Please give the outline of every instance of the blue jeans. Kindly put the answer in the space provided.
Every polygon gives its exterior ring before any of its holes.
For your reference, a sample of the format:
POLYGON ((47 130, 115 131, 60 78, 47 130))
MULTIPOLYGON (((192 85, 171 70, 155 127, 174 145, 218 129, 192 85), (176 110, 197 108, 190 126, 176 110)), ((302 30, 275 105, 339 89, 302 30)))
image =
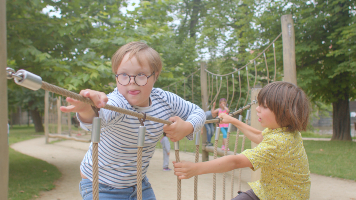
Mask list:
MULTIPOLYGON (((137 200, 137 185, 130 187, 122 189, 118 189, 104 184, 99 184, 99 199, 102 200, 137 200)), ((82 180, 79 184, 79 189, 83 200, 92 200, 93 198, 92 187, 92 182, 88 179, 82 179, 82 180)), ((142 181, 142 196, 143 200, 156 200, 156 198, 153 190, 150 183, 149 184, 148 179, 146 176, 142 181)))
POLYGON ((204 124, 205 128, 206 128, 207 136, 207 143, 210 143, 211 141, 211 139, 214 133, 214 124, 212 123, 207 123, 209 124, 204 124))

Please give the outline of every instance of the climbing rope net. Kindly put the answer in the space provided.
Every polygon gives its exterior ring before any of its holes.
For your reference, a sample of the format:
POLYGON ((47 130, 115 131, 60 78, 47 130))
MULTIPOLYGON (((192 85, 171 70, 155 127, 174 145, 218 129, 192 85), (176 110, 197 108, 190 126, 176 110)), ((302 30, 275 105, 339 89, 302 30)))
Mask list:
MULTIPOLYGON (((249 117, 249 108, 258 101, 252 99, 251 103, 247 103, 250 90, 250 85, 249 70, 248 66, 253 64, 255 70, 254 81, 254 88, 258 80, 257 65, 262 64, 258 60, 263 54, 266 68, 266 75, 263 77, 268 83, 271 82, 267 63, 266 52, 273 44, 274 60, 275 65, 273 82, 276 80, 277 72, 275 50, 275 42, 281 35, 280 33, 267 47, 252 60, 242 67, 225 74, 217 74, 205 69, 205 72, 208 73, 208 86, 210 105, 217 100, 222 90, 223 77, 226 77, 226 88, 227 102, 229 102, 229 76, 231 75, 232 88, 233 92, 230 101, 229 108, 233 102, 235 94, 235 79, 234 74, 238 73, 239 95, 234 111, 230 112, 230 116, 239 116, 239 120, 242 120, 242 113, 246 111, 245 123, 248 123, 249 117), (241 76, 243 68, 245 69, 247 88, 247 94, 243 106, 239 107, 242 94, 241 83, 241 76)), ((75 93, 43 81, 40 77, 25 70, 18 70, 16 73, 12 68, 7 68, 7 79, 14 79, 15 83, 24 87, 34 90, 43 89, 50 92, 75 99, 95 107, 94 103, 89 99, 75 93)), ((139 131, 137 159, 138 159, 137 170, 138 174, 137 179, 137 199, 142 200, 142 187, 141 183, 142 177, 142 151, 146 129, 143 122, 147 119, 148 120, 169 125, 173 123, 172 122, 121 108, 109 105, 105 105, 104 109, 106 109, 137 117, 141 124, 139 131)), ((93 145, 93 199, 97 200, 99 195, 98 182, 98 144, 100 140, 100 119, 98 116, 93 119, 93 128, 91 141, 93 145)), ((199 70, 198 69, 180 81, 166 86, 169 91, 173 86, 177 94, 178 82, 183 82, 184 91, 183 98, 186 99, 185 88, 188 83, 186 79, 191 78, 191 99, 194 104, 194 77, 199 70)), ((245 136, 239 134, 239 129, 236 133, 233 152, 228 151, 228 145, 222 153, 224 156, 229 154, 236 155, 238 150, 239 137, 242 137, 241 148, 241 153, 245 148, 245 136)), ((218 154, 221 155, 222 150, 217 148, 220 134, 220 128, 216 126, 214 146, 210 147, 204 146, 205 150, 214 154, 214 159, 216 159, 218 154)), ((197 133, 195 141, 195 162, 199 162, 199 153, 200 137, 197 133)), ((177 178, 177 199, 181 200, 181 180, 177 178)), ((179 143, 175 142, 174 147, 175 151, 176 161, 180 162, 179 151, 179 143)), ((216 200, 216 173, 213 176, 213 194, 212 199, 216 200)), ((198 199, 197 191, 198 177, 194 177, 194 199, 198 199)), ((231 176, 231 199, 235 196, 233 191, 234 185, 234 169, 231 176)), ((227 140, 227 144, 229 144, 232 128, 231 123, 228 128, 227 140)), ((223 174, 223 195, 222 199, 225 199, 225 185, 226 173, 223 174)), ((211 120, 207 120, 206 123, 220 123, 220 118, 211 120)), ((238 190, 241 190, 241 169, 239 169, 239 175, 238 190)), ((47 105, 53 109, 54 101, 53 96, 47 105)), ((47 116, 49 123, 55 115, 54 112, 47 116)), ((71 116, 68 115, 68 122, 71 116)))

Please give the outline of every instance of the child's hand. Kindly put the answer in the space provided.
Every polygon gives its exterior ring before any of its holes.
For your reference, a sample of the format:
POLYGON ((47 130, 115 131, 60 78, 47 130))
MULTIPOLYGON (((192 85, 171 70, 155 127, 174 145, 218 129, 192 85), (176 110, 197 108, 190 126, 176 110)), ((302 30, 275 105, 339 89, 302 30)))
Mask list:
POLYGON ((221 113, 219 116, 220 120, 221 119, 220 123, 231 123, 234 118, 225 113, 221 113))
POLYGON ((195 166, 195 163, 184 161, 180 161, 182 162, 177 163, 174 161, 173 160, 174 172, 175 170, 174 174, 178 176, 179 179, 188 179, 194 176, 198 175, 198 172, 195 166))
POLYGON ((189 134, 193 132, 194 129, 192 124, 181 119, 180 117, 176 116, 174 117, 172 117, 168 120, 173 122, 175 122, 170 125, 166 125, 166 123, 163 127, 163 131, 167 134, 166 135, 172 142, 176 142, 182 139, 189 134))
MULTIPOLYGON (((96 115, 95 114, 90 105, 86 103, 68 97, 67 96, 66 101, 72 105, 66 106, 61 106, 60 109, 63 112, 77 112, 83 122, 91 122, 92 118, 96 115)), ((108 99, 105 93, 87 89, 86 90, 82 90, 79 94, 83 96, 84 97, 90 98, 94 103, 96 107, 101 108, 105 106, 108 100, 108 99)))

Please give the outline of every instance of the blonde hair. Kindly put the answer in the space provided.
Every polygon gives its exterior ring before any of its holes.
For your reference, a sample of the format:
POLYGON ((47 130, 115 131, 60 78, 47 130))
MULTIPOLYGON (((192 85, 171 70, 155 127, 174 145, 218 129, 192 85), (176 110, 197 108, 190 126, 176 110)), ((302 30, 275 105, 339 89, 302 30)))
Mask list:
POLYGON ((275 115, 277 124, 283 127, 287 127, 289 132, 301 131, 305 131, 307 127, 309 116, 309 101, 304 91, 292 83, 279 81, 281 82, 274 82, 267 85, 260 91, 257 98, 259 105, 263 105, 269 108, 275 115))
POLYGON ((130 42, 121 47, 113 54, 112 59, 112 70, 115 75, 124 57, 128 52, 129 54, 129 59, 130 59, 135 56, 138 62, 142 67, 142 62, 148 62, 149 65, 151 70, 155 73, 155 79, 157 79, 162 69, 162 62, 160 56, 157 51, 150 47, 146 44, 142 42, 130 42))

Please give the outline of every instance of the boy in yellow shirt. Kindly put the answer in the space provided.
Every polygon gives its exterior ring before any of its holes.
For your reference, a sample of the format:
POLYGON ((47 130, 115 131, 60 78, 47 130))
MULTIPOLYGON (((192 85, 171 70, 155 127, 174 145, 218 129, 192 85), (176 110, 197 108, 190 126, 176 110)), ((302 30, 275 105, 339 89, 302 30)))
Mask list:
POLYGON ((258 130, 224 113, 219 116, 223 123, 232 123, 252 141, 259 145, 253 149, 248 149, 238 155, 225 156, 211 161, 198 163, 184 162, 174 163, 175 173, 180 179, 186 179, 197 175, 211 173, 220 173, 239 168, 249 167, 253 170, 261 169, 261 179, 255 182, 249 183, 252 189, 238 195, 232 200, 282 199, 280 200, 291 199, 305 200, 310 198, 310 185, 311 187, 309 166, 301 135, 299 131, 306 130, 309 114, 309 102, 304 92, 296 86, 287 82, 274 82, 267 85, 259 92, 258 97, 259 106, 256 108, 258 119, 262 126, 267 128, 263 131, 258 130))

